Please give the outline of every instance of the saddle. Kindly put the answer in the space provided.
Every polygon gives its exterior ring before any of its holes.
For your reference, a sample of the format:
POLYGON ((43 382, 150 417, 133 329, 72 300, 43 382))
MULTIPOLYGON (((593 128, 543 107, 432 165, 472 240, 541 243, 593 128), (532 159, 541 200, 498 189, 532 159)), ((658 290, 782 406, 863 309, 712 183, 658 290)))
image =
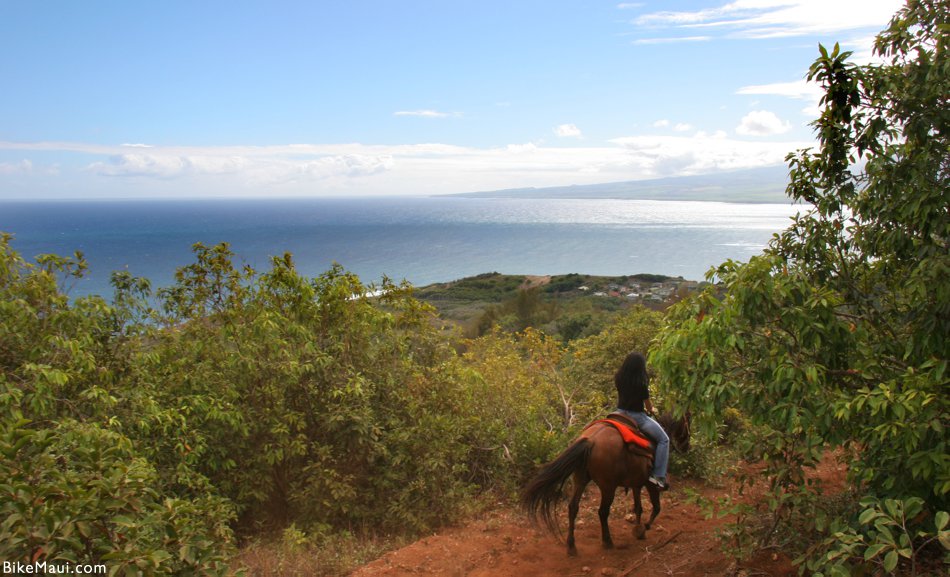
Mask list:
POLYGON ((611 425, 618 430, 625 442, 628 450, 650 457, 654 457, 655 444, 651 439, 642 432, 633 420, 619 412, 616 412, 608 414, 605 419, 598 420, 591 423, 587 427, 597 423, 603 423, 611 425))

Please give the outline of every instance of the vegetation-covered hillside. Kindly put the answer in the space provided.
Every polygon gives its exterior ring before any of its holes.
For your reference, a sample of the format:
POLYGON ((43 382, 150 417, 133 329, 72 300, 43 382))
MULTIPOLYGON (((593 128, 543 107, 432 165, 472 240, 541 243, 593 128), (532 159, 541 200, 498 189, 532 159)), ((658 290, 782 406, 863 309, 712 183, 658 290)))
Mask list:
MULTIPOLYGON (((290 527, 307 535, 413 534, 457 518, 479 494, 513 492, 535 465, 557 452, 578 427, 603 411, 611 398, 609 380, 562 376, 569 352, 559 341, 531 328, 517 334, 495 331, 464 343, 442 329, 434 308, 414 298, 406 286, 367 287, 338 267, 310 280, 297 275, 290 254, 275 259, 266 273, 234 268, 227 245, 195 246, 196 262, 178 269, 177 284, 152 293, 147 281, 116 273, 113 302, 89 296, 71 302, 58 286, 65 277, 83 273, 83 259, 43 256, 33 263, 22 260, 5 234, 0 242, 0 448, 4 498, 0 503, 0 553, 6 559, 99 563, 120 572, 139 570, 149 574, 225 574, 237 537, 278 534, 290 527)), ((635 308, 608 340, 645 349, 659 324, 659 314, 635 308)))
POLYGON ((620 315, 636 306, 661 311, 704 284, 663 275, 647 274, 613 277, 572 274, 545 276, 505 275, 497 273, 486 273, 450 282, 428 285, 415 291, 416 297, 433 305, 442 318, 453 321, 469 337, 484 335, 497 325, 511 332, 533 327, 542 329, 548 335, 568 342, 577 338, 597 334, 620 315))

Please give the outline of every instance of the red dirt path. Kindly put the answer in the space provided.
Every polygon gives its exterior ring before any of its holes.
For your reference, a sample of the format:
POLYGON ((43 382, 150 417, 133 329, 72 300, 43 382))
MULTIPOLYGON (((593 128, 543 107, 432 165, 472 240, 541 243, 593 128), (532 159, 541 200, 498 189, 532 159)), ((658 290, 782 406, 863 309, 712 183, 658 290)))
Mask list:
MULTIPOLYGON (((662 512, 644 540, 635 540, 632 524, 624 519, 632 508, 632 496, 619 494, 611 511, 610 526, 616 549, 604 551, 600 544, 600 529, 596 510, 600 495, 593 483, 588 488, 579 514, 576 538, 579 555, 568 558, 563 540, 542 529, 533 527, 520 512, 497 511, 461 527, 448 529, 390 553, 378 560, 355 571, 352 577, 399 576, 493 577, 556 576, 612 576, 616 577, 703 576, 731 575, 791 577, 798 573, 782 551, 766 550, 737 566, 722 553, 715 531, 730 519, 706 519, 697 506, 685 502, 684 487, 690 487, 707 497, 718 497, 735 490, 685 482, 663 494, 662 512)), ((829 457, 819 468, 817 474, 829 488, 841 487, 846 467, 829 457)), ((561 525, 566 527, 566 505, 559 513, 561 525)), ((645 498, 645 518, 650 508, 645 498)))

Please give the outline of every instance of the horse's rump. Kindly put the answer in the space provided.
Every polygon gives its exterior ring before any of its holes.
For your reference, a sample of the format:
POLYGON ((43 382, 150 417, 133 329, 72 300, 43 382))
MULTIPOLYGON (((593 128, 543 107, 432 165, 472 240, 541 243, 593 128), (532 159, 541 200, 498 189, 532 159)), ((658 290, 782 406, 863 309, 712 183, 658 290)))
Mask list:
POLYGON ((539 515, 546 525, 553 533, 559 533, 556 521, 555 510, 563 493, 563 487, 569 478, 577 471, 586 469, 594 444, 589 438, 582 436, 576 440, 553 460, 542 467, 524 489, 522 497, 522 505, 534 522, 539 515))

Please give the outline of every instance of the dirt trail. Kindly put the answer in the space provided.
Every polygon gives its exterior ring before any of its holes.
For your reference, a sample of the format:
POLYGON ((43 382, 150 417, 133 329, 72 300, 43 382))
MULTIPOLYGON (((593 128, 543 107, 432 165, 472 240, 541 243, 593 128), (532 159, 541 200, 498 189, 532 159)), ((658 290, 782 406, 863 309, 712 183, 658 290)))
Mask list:
MULTIPOLYGON (((729 519, 706 519, 697 506, 686 502, 685 488, 690 487, 707 497, 719 497, 736 489, 730 487, 718 488, 690 482, 678 484, 663 497, 661 514, 644 540, 635 540, 632 524, 625 520, 632 508, 632 495, 618 495, 611 512, 610 526, 616 549, 602 550, 597 512, 599 493, 593 484, 588 487, 579 515, 576 539, 579 552, 578 557, 568 557, 563 541, 546 531, 533 526, 519 512, 499 511, 461 527, 447 529, 389 554, 353 573, 353 577, 395 576, 500 577, 551 576, 612 576, 616 577, 703 576, 720 576, 732 573, 735 568, 732 560, 723 554, 715 533, 729 519)), ((766 550, 741 565, 739 574, 762 576, 793 576, 797 574, 786 555, 779 551, 766 550)), ((819 468, 817 474, 830 486, 841 485, 846 468, 829 457, 819 468)), ((566 527, 566 506, 559 513, 561 524, 566 527)))

